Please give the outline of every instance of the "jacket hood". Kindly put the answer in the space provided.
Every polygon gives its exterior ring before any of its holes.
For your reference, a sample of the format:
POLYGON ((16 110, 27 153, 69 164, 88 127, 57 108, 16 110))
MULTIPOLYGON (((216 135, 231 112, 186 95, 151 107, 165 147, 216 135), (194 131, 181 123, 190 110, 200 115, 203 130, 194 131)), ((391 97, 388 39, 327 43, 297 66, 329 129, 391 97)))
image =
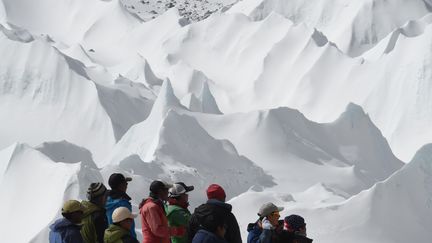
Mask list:
POLYGON ((83 218, 86 217, 94 212, 98 211, 102 211, 105 212, 105 209, 100 207, 99 206, 88 201, 82 201, 82 204, 84 208, 83 217, 83 218))
POLYGON ((229 204, 218 200, 216 199, 209 199, 207 202, 207 204, 213 205, 225 208, 226 209, 230 212, 232 211, 232 205, 229 204))
POLYGON ((125 235, 129 234, 129 232, 119 226, 113 224, 109 226, 105 231, 104 237, 105 243, 112 243, 118 241, 124 237, 125 235))
POLYGON ((52 231, 61 231, 69 227, 81 227, 78 225, 74 224, 67 219, 66 218, 62 218, 57 220, 49 227, 52 231))

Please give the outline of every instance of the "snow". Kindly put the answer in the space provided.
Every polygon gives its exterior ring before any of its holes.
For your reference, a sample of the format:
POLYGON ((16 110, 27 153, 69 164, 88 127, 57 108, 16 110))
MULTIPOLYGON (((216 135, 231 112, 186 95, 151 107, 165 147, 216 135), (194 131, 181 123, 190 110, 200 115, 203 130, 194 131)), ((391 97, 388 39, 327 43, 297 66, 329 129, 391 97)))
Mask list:
MULTIPOLYGON (((432 175, 432 131, 431 41, 432 35, 432 3, 428 0, 372 0, 368 1, 324 0, 315 1, 245 0, 178 1, 170 7, 163 1, 39 0, 1 0, 0 5, 0 186, 0 217, 6 219, 0 226, 0 234, 5 242, 47 242, 48 226, 59 217, 62 202, 69 199, 84 199, 87 185, 100 180, 106 184, 111 173, 120 172, 132 177, 128 190, 132 198, 133 212, 147 194, 151 180, 183 181, 196 187, 190 194, 191 210, 206 200, 205 189, 212 182, 224 186, 245 240, 247 224, 256 220, 260 205, 269 201, 285 207, 282 216, 295 213, 305 217, 309 236, 318 242, 360 242, 381 243, 428 242, 431 237, 432 175)), ((137 232, 141 240, 140 224, 137 220, 137 232)))
POLYGON ((275 12, 282 15, 296 23, 304 23, 312 28, 317 28, 337 44, 340 49, 352 56, 356 56, 360 55, 365 51, 371 48, 391 32, 408 21, 420 18, 431 11, 432 2, 425 0, 414 0, 410 1, 402 0, 394 0, 390 1, 382 0, 361 1, 339 0, 327 0, 311 1, 295 0, 291 1, 279 0, 243 0, 228 11, 231 13, 243 13, 249 16, 255 20, 261 20, 275 12))
POLYGON ((83 169, 81 163, 58 163, 51 160, 46 156, 40 152, 25 144, 14 144, 2 151, 0 155, 1 160, 0 191, 5 196, 0 204, 0 215, 8 219, 8 224, 2 226, 0 232, 4 240, 8 242, 28 242, 47 227, 51 221, 58 217, 63 200, 82 196, 82 191, 90 181, 97 180, 97 171, 92 174, 88 171, 83 169), (26 230, 18 233, 16 231, 24 218, 26 222, 25 227, 26 230), (84 178, 92 178, 88 181, 84 178))

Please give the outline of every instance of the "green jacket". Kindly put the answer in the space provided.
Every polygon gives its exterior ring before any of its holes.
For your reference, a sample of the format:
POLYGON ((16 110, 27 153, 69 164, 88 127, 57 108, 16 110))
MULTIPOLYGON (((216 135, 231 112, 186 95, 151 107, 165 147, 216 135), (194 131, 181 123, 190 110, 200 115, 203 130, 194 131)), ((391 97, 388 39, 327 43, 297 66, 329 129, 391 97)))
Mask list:
POLYGON ((139 242, 130 235, 130 231, 126 230, 119 226, 112 224, 105 230, 104 239, 104 243, 118 243, 135 242, 139 242))
MULTIPOLYGON (((169 226, 180 227, 182 226, 186 228, 190 219, 191 215, 191 214, 188 209, 186 209, 176 205, 169 205, 167 208, 167 215, 169 226)), ((171 237, 171 242, 174 243, 187 243, 188 239, 186 232, 185 235, 181 237, 179 237, 175 236, 171 237)))
POLYGON ((84 212, 82 221, 81 234, 83 239, 85 243, 103 243, 104 232, 108 225, 107 220, 105 213, 105 209, 94 204, 88 201, 81 201, 84 208, 84 212))

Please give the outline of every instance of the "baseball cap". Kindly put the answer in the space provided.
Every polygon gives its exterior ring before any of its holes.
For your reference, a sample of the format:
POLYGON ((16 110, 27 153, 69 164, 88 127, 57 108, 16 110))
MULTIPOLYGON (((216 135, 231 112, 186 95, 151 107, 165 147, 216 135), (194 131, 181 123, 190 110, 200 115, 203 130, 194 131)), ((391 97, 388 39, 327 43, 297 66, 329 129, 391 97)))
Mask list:
POLYGON ((154 193, 158 193, 160 191, 164 189, 170 189, 173 185, 168 183, 164 181, 158 180, 156 180, 152 182, 150 186, 150 191, 154 193))
POLYGON ((76 200, 68 200, 63 204, 62 211, 63 214, 68 213, 79 212, 79 211, 83 212, 84 209, 83 208, 80 202, 76 200))
POLYGON ((259 210, 258 215, 261 217, 265 217, 269 215, 274 212, 279 212, 283 210, 285 208, 283 207, 279 207, 275 205, 274 204, 269 202, 262 205, 259 210))
POLYGON ((127 182, 132 181, 132 178, 130 177, 125 177, 123 174, 119 173, 113 173, 109 178, 108 183, 111 188, 114 189, 116 188, 123 183, 127 182))
POLYGON ((128 208, 124 207, 118 207, 113 211, 112 218, 113 223, 118 223, 126 219, 133 219, 137 217, 137 215, 136 214, 132 214, 130 210, 128 208))
POLYGON ((169 197, 177 197, 183 194, 193 190, 195 188, 192 186, 187 186, 183 183, 174 183, 172 187, 169 190, 169 197))

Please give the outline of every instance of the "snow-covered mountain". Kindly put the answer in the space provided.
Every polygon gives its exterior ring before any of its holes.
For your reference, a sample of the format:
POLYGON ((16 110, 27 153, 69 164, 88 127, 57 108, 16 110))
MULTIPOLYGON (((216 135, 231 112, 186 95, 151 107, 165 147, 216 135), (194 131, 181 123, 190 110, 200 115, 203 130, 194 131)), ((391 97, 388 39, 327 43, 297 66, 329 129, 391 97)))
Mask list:
POLYGON ((429 0, 394 0, 390 1, 382 0, 361 1, 339 0, 322 0, 314 1, 292 0, 288 1, 282 0, 243 0, 228 11, 231 13, 243 13, 255 20, 263 20, 268 16, 275 12, 286 17, 295 23, 303 23, 312 28, 316 28, 321 31, 330 39, 342 50, 351 56, 356 56, 373 47, 395 29, 401 26, 410 20, 414 20, 419 18, 432 11, 432 2, 429 0))
POLYGON ((292 192, 301 192, 318 183, 323 183, 336 190, 342 195, 354 195, 361 191, 386 178, 402 166, 402 162, 393 155, 386 140, 360 107, 350 103, 345 112, 334 123, 320 124, 309 121, 298 111, 285 108, 255 112, 216 116, 203 114, 194 114, 200 122, 214 137, 231 140, 240 153, 251 159, 273 176, 278 186, 274 190, 279 189, 292 192))
POLYGON ((286 207, 283 216, 293 213, 304 215, 308 224, 308 234, 318 242, 368 242, 373 243, 426 242, 430 239, 431 175, 431 146, 427 144, 432 142, 432 97, 431 72, 432 4, 429 0, 379 0, 359 1, 337 0, 302 1, 259 0, 157 1, 107 0, 0 0, 0 187, 0 217, 9 221, 0 225, 0 234, 6 242, 47 242, 49 224, 58 217, 62 201, 73 198, 83 199, 89 182, 106 181, 112 172, 122 172, 134 178, 129 188, 134 211, 147 194, 150 181, 159 178, 173 182, 183 181, 197 188, 189 195, 193 207, 205 200, 205 188, 212 183, 219 183, 225 188, 245 238, 247 223, 254 221, 260 204, 271 201, 286 207))
POLYGON ((155 0, 122 0, 121 1, 129 11, 137 15, 142 19, 146 21, 153 19, 159 16, 164 13, 171 8, 176 8, 184 19, 188 21, 199 21, 204 19, 208 17, 212 14, 218 11, 225 11, 238 1, 238 0, 168 0, 161 1, 155 0))

